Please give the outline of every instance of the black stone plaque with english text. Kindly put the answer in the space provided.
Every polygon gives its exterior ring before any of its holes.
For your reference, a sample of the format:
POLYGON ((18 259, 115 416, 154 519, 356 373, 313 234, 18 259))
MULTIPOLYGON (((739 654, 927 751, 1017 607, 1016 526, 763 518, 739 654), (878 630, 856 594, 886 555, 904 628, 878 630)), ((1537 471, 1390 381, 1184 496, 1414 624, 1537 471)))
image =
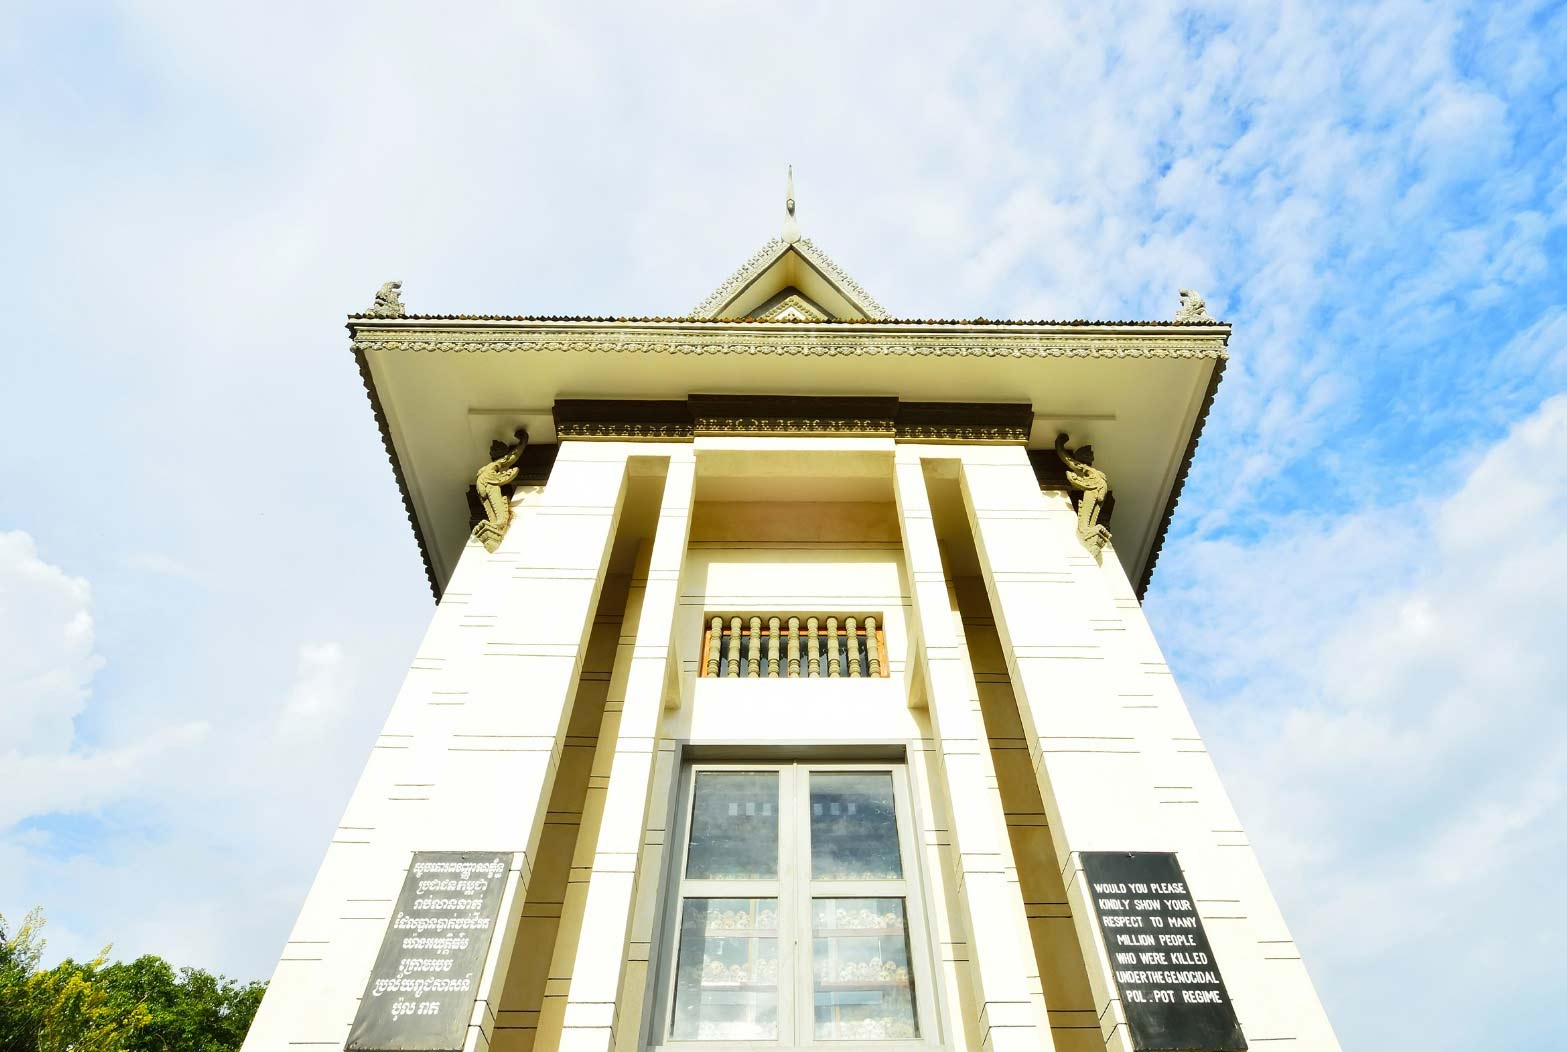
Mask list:
POLYGON ((510 852, 415 852, 344 1048, 350 1052, 461 1052, 513 856, 510 852))
POLYGON ((1139 1052, 1243 1052, 1247 1045, 1177 858, 1173 853, 1141 852, 1081 852, 1080 859, 1129 1027, 1133 1046, 1139 1052))

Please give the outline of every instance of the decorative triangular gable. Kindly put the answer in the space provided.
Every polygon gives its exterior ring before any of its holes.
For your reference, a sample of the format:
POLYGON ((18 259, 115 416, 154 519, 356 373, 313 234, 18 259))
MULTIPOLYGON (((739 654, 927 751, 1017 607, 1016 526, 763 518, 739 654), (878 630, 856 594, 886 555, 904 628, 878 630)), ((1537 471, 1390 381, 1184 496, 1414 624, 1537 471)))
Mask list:
POLYGON ((888 312, 807 238, 790 241, 775 237, 690 313, 698 319, 767 317, 777 320, 826 320, 863 321, 888 319, 888 312), (781 293, 796 293, 804 306, 795 307, 798 318, 780 311, 783 301, 774 303, 781 293), (820 310, 821 317, 809 316, 820 310))
POLYGON ((754 315, 758 320, 779 321, 798 321, 817 322, 828 320, 829 316, 812 302, 796 291, 789 291, 776 298, 777 302, 754 315))

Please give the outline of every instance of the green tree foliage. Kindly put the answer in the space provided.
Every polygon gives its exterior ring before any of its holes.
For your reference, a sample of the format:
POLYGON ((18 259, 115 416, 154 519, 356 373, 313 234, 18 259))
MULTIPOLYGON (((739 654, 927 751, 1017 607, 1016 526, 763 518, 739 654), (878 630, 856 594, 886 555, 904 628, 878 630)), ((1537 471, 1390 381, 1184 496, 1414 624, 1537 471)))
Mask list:
POLYGON ((144 1005, 151 1017, 123 1047, 128 1052, 223 1052, 240 1047, 266 987, 263 982, 242 983, 187 966, 176 971, 160 957, 146 955, 131 962, 111 965, 100 972, 100 979, 108 993, 110 1007, 127 1012, 144 1005))
POLYGON ((130 962, 107 963, 108 947, 86 964, 68 959, 49 969, 39 968, 44 944, 40 936, 43 920, 41 911, 34 909, 10 935, 4 917, 0 915, 0 1052, 229 1052, 239 1048, 265 990, 264 982, 244 984, 194 968, 175 969, 158 956, 147 955, 130 962))

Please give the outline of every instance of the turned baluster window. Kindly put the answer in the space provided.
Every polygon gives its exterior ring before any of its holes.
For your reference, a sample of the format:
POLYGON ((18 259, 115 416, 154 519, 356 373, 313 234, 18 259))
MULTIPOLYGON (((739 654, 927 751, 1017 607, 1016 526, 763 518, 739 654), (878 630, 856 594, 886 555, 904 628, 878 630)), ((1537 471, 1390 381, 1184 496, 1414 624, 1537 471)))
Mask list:
POLYGON ((706 678, 886 678, 890 673, 886 659, 885 634, 876 615, 851 614, 837 615, 750 614, 744 615, 710 615, 703 635, 701 677, 706 678))

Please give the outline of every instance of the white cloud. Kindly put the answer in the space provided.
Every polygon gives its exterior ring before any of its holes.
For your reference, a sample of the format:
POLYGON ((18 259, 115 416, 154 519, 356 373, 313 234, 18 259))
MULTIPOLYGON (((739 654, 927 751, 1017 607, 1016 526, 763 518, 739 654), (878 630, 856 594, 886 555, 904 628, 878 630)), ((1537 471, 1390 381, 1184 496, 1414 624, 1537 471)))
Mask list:
MULTIPOLYGON (((1399 967, 1423 969, 1430 946, 1482 946, 1512 909, 1497 904, 1545 894, 1567 860, 1567 720, 1559 655, 1567 618, 1567 398, 1558 395, 1483 453, 1455 492, 1280 524, 1257 543, 1198 542, 1167 568, 1174 580, 1150 606, 1224 775, 1330 1006, 1357 1025, 1352 1044, 1436 1046, 1484 1038, 1478 1022, 1454 1017, 1466 998, 1489 996, 1469 971, 1430 975, 1421 1019, 1388 1017, 1379 976, 1399 967)), ((1544 945, 1529 945, 1508 962, 1506 983, 1514 992, 1546 994, 1557 984, 1544 945)), ((1567 927, 1550 911, 1532 911, 1529 923, 1565 937, 1567 927)))
POLYGON ((0 797, 0 831, 25 819, 89 811, 135 799, 145 788, 152 775, 168 764, 191 761, 189 755, 180 755, 206 738, 207 724, 197 721, 174 727, 158 729, 127 745, 101 749, 75 749, 54 752, 30 753, 9 750, 0 754, 0 777, 7 789, 0 797))
POLYGON ((174 748, 196 742, 206 729, 200 721, 153 730, 136 740, 108 748, 94 748, 77 741, 75 723, 88 702, 94 677, 104 663, 95 650, 90 583, 40 559, 33 537, 23 531, 0 532, 0 640, 0 697, 6 702, 0 710, 0 756, 0 831, 28 817, 93 809, 133 790, 174 748))
MULTIPOLYGON (((0 841, 0 906, 8 915, 41 904, 67 922, 50 926, 49 956, 82 955, 111 940, 122 957, 153 951, 175 961, 257 976, 268 974, 279 943, 292 920, 369 743, 365 701, 355 694, 354 660, 339 642, 299 644, 292 678, 254 707, 215 709, 210 720, 152 729, 124 743, 47 752, 0 752, 0 830, 14 829, 0 841)), ((115 699, 102 697, 91 704, 113 706, 115 699)))
POLYGON ((1436 177, 1449 178, 1488 173, 1505 157, 1511 137, 1504 103, 1495 96, 1463 84, 1440 82, 1433 87, 1427 98, 1425 111, 1414 130, 1414 141, 1428 170, 1436 177))
POLYGON ((316 644, 303 644, 299 649, 296 678, 282 711, 281 722, 284 730, 307 730, 336 719, 348 702, 352 687, 351 671, 342 646, 334 641, 316 644))
POLYGON ((1560 385, 1567 376, 1567 307, 1555 305, 1546 310, 1534 323, 1516 335, 1498 352, 1490 379, 1496 383, 1533 385, 1542 382, 1549 385, 1560 385))
POLYGON ((183 561, 167 554, 152 552, 139 552, 131 555, 125 562, 129 567, 152 574, 194 582, 200 582, 201 577, 195 570, 183 561))
POLYGON ((39 558, 34 538, 22 531, 0 532, 0 640, 0 696, 5 700, 0 712, 0 736, 12 751, 59 750, 70 744, 73 720, 86 703, 92 679, 104 662, 95 651, 90 585, 39 558))

